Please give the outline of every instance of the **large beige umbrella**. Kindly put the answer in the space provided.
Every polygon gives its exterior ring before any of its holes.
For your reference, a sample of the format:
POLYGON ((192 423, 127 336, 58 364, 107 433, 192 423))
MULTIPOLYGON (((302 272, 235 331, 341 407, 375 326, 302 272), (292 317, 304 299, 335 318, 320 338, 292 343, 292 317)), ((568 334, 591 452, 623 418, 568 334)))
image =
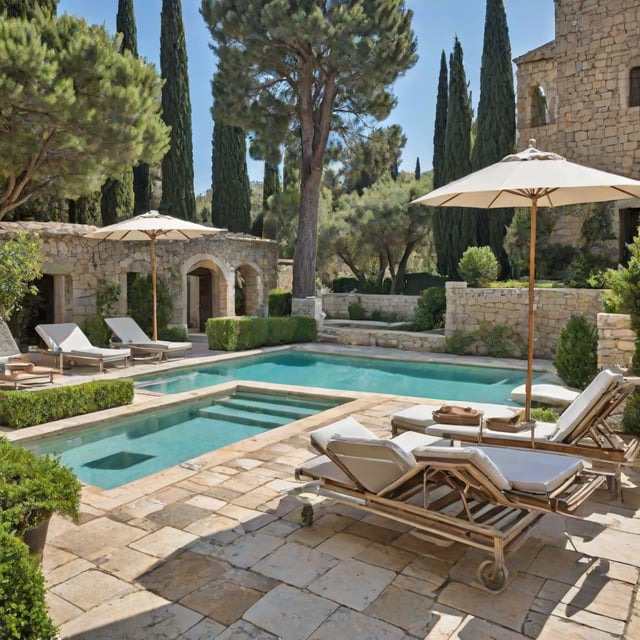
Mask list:
POLYGON ((514 207, 530 207, 531 217, 529 272, 529 297, 528 356, 526 386, 525 421, 530 422, 535 307, 534 300, 536 220, 538 207, 550 207, 582 203, 640 198, 640 181, 569 162, 557 154, 535 149, 535 140, 529 140, 529 148, 519 153, 508 155, 502 160, 487 167, 437 189, 413 201, 432 206, 469 207, 487 209, 514 207))
POLYGON ((226 230, 206 226, 162 214, 157 211, 153 210, 148 212, 120 222, 99 229, 86 235, 87 238, 106 239, 124 241, 150 241, 150 260, 152 281, 153 311, 153 341, 157 340, 156 258, 155 251, 155 243, 157 239, 176 240, 182 240, 217 234, 226 230))

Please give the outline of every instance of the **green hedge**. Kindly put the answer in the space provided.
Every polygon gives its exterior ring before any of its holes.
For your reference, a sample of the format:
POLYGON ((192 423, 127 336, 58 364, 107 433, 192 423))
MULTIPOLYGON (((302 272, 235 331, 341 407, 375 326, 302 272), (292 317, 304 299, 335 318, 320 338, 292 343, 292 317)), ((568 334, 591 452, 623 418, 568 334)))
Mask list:
POLYGON ((134 387, 132 379, 121 379, 119 380, 97 380, 75 385, 55 387, 31 391, 15 391, 5 392, 0 399, 0 423, 13 428, 22 428, 64 418, 76 416, 131 403, 134 395, 134 387))
POLYGON ((206 329, 208 340, 209 348, 214 350, 241 351, 259 347, 302 342, 307 342, 315 340, 317 333, 317 326, 314 318, 299 316, 269 318, 255 317, 211 318, 207 320, 206 329))
POLYGON ((290 291, 280 288, 276 288, 269 291, 268 298, 268 308, 270 317, 282 317, 291 315, 292 303, 292 294, 290 291))

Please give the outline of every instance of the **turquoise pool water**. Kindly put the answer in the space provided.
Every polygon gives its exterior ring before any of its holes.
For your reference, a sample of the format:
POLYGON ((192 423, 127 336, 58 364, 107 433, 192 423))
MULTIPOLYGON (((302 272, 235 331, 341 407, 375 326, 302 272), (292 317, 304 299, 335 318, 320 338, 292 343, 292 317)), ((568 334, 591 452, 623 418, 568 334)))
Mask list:
POLYGON ((63 464, 72 467, 82 482, 105 489, 110 489, 184 462, 203 454, 338 405, 345 401, 273 394, 237 392, 228 396, 182 405, 111 422, 110 424, 84 429, 21 444, 39 455, 48 454, 59 455, 63 464))
POLYGON ((218 363, 151 376, 136 379, 137 386, 158 392, 171 394, 236 380, 249 380, 346 390, 374 392, 439 399, 514 404, 509 401, 510 390, 525 382, 525 371, 477 366, 413 362, 372 358, 322 354, 298 351, 288 351, 240 358, 218 363))

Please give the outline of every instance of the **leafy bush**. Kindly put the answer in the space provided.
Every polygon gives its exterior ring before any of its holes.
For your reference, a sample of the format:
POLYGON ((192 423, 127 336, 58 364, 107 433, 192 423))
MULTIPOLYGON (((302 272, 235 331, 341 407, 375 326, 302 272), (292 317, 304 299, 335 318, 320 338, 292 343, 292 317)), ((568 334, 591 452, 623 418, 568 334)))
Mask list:
POLYGON ((412 328, 416 331, 423 331, 440 328, 444 327, 446 308, 446 294, 445 289, 438 287, 431 287, 421 292, 417 305, 414 310, 414 318, 412 328))
MULTIPOLYGON (((151 276, 138 273, 129 273, 127 283, 127 301, 128 313, 148 335, 152 335, 153 311, 153 300, 151 276)), ((173 303, 168 289, 163 280, 158 276, 156 286, 157 302, 156 306, 157 316, 157 325, 159 333, 165 329, 170 321, 173 309, 173 303)))
POLYGON ((478 340, 484 347, 488 355, 492 357, 523 357, 526 352, 526 345, 522 339, 509 324, 493 324, 486 322, 482 322, 476 335, 478 340))
POLYGON ((349 319, 354 320, 365 320, 368 314, 360 302, 353 302, 348 305, 348 309, 349 319))
POLYGON ((314 318, 299 316, 285 318, 235 317, 231 318, 211 318, 207 320, 206 329, 210 349, 233 351, 245 350, 270 345, 311 341, 315 339, 317 332, 317 325, 314 318))
POLYGON ((588 321, 582 316, 572 316, 563 327, 560 333, 556 355, 553 362, 558 374, 567 385, 583 390, 595 376, 597 372, 597 345, 598 339, 596 326, 588 321))
POLYGON ((89 340, 94 346, 103 347, 108 347, 112 332, 110 330, 101 316, 94 316, 87 319, 83 322, 81 327, 89 340))
POLYGON ((359 282, 356 278, 352 277, 338 277, 333 280, 332 285, 332 291, 335 293, 348 293, 357 290, 359 286, 359 282))
POLYGON ((0 403, 0 423, 13 428, 22 428, 64 418, 76 416, 131 403, 134 395, 133 381, 129 379, 97 380, 79 384, 28 391, 10 391, 3 394, 0 403))
POLYGON ((459 355, 463 355, 470 352, 470 347, 476 342, 477 334, 475 331, 469 332, 464 332, 460 330, 455 330, 452 334, 445 339, 445 352, 459 355))
POLYGON ((569 284, 576 288, 601 288, 604 284, 604 273, 606 269, 610 267, 610 262, 605 255, 596 254, 586 249, 575 257, 568 267, 569 284))
POLYGON ((498 277, 499 269, 498 261, 489 246, 481 247, 468 247, 463 254, 458 264, 458 270, 461 277, 472 287, 478 287, 485 286, 498 277))
POLYGON ((533 407, 531 410, 531 418, 536 421, 539 421, 551 423, 556 423, 559 417, 558 413, 554 409, 547 407, 533 407))
POLYGON ((158 336, 160 340, 164 340, 181 342, 188 341, 188 333, 186 329, 182 326, 177 326, 168 326, 158 330, 158 336))
POLYGON ((77 519, 79 515, 81 484, 71 469, 60 464, 59 459, 51 456, 38 456, 34 453, 10 442, 4 438, 0 438, 0 526, 20 537, 44 522, 55 512, 77 519))
POLYGON ((276 288, 269 291, 268 298, 268 309, 270 317, 282 317, 291 315, 292 299, 292 293, 286 289, 276 288))
POLYGON ((405 275, 403 293, 405 295, 420 295, 422 291, 432 288, 444 288, 446 280, 444 277, 425 272, 417 272, 413 273, 409 273, 405 275))
POLYGON ((4 640, 22 640, 28 638, 43 640, 52 640, 57 637, 57 630, 49 616, 45 599, 46 591, 45 583, 39 563, 31 559, 27 545, 18 538, 0 527, 0 637, 4 640))

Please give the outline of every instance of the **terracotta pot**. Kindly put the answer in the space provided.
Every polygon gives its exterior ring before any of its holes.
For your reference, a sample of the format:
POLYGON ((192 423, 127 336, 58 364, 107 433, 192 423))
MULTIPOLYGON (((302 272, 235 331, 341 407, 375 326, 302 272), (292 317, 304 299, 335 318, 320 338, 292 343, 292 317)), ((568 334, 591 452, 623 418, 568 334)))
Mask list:
POLYGON ((29 548, 32 556, 38 555, 41 561, 45 545, 47 533, 51 518, 51 515, 48 518, 35 528, 29 530, 23 534, 23 540, 29 548))

